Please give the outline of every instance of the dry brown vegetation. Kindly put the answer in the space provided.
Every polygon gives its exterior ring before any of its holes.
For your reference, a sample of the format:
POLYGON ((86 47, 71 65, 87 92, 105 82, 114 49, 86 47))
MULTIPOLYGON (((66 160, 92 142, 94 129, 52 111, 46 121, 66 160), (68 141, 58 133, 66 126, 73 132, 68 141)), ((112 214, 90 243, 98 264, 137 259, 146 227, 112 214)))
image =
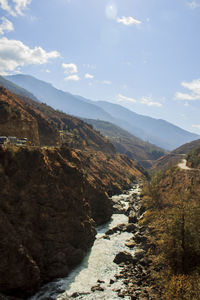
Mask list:
POLYGON ((148 254, 151 258, 152 262, 151 267, 152 271, 152 275, 155 279, 157 287, 157 291, 156 299, 200 299, 199 293, 200 289, 200 226, 199 222, 200 218, 200 171, 185 171, 177 168, 173 168, 155 176, 151 183, 146 184, 144 191, 144 201, 147 211, 142 222, 148 226, 151 233, 149 239, 151 246, 148 254))

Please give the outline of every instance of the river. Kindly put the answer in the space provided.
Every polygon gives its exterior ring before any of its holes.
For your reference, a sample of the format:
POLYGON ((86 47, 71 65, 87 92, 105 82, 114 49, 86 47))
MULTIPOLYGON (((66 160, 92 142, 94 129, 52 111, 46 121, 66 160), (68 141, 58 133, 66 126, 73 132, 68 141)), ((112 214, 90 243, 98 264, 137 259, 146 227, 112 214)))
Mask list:
MULTIPOLYGON (((119 232, 112 234, 109 238, 105 238, 105 232, 109 229, 113 228, 122 223, 128 223, 128 217, 124 214, 113 214, 111 221, 104 225, 97 228, 97 235, 94 244, 80 265, 75 268, 66 278, 59 279, 46 285, 34 296, 28 300, 51 300, 55 299, 60 300, 75 299, 109 299, 107 300, 120 299, 115 290, 123 289, 123 282, 119 279, 115 280, 115 275, 119 272, 120 268, 117 264, 113 263, 113 260, 119 251, 127 251, 134 255, 134 251, 125 246, 126 241, 131 238, 132 234, 127 232, 119 232), (97 287, 94 292, 90 292, 92 287, 97 287)), ((125 194, 112 197, 113 201, 121 205, 124 209, 128 208, 130 199, 132 199, 133 194, 139 194, 139 185, 136 185, 125 194)), ((124 297, 124 299, 131 299, 128 297, 124 297)))

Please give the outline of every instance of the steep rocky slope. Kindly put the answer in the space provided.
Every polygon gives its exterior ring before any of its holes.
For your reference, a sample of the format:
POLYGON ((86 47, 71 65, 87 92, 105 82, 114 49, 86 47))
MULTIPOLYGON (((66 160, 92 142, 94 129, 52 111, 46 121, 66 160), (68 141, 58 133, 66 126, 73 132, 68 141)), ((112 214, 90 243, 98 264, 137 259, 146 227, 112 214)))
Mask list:
POLYGON ((62 132, 62 142, 66 144, 71 148, 85 149, 88 148, 96 151, 102 151, 108 153, 116 153, 115 147, 101 134, 95 130, 90 125, 83 121, 73 116, 71 116, 61 111, 53 109, 53 108, 43 103, 39 103, 29 98, 23 98, 23 101, 33 108, 40 111, 49 121, 53 125, 62 132))
MULTIPOLYGON (((0 264, 0 291, 6 293, 17 296, 26 297, 26 295, 35 291, 40 285, 40 284, 57 277, 66 275, 72 266, 81 261, 87 248, 92 244, 95 235, 94 222, 91 217, 89 200, 85 199, 85 190, 91 189, 95 199, 96 192, 87 182, 78 170, 67 158, 63 158, 57 150, 44 149, 27 150, 29 149, 9 150, 0 149, 0 196, 1 200, 0 207, 1 220, 0 233, 0 250, 2 254, 2 258, 0 264)), ((103 209, 103 201, 101 201, 103 210, 105 211, 105 221, 108 217, 105 207, 103 209)), ((101 198, 106 199, 105 195, 101 193, 101 198)))
POLYGON ((45 115, 25 103, 22 98, 18 97, 14 94, 8 91, 4 88, 0 86, 0 136, 15 136, 18 138, 22 138, 26 137, 32 144, 37 145, 57 145, 60 141, 60 136, 58 131, 49 121, 45 116, 45 115))

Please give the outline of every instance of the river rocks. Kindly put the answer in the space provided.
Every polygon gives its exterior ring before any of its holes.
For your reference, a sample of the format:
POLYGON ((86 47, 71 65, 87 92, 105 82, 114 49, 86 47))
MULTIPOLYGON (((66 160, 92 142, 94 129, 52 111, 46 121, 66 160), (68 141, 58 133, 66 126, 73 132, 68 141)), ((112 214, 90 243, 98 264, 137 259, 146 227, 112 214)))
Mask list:
POLYGON ((113 262, 117 264, 124 263, 131 263, 133 260, 133 256, 129 253, 125 251, 123 252, 121 252, 116 255, 113 261, 113 262))
POLYGON ((125 214, 127 210, 127 209, 120 204, 116 203, 118 204, 114 204, 113 207, 113 213, 121 214, 125 214))
POLYGON ((101 287, 99 283, 98 285, 92 287, 91 290, 92 292, 99 291, 104 291, 104 288, 101 287))
POLYGON ((116 279, 122 279, 124 284, 126 285, 126 289, 120 290, 118 293, 119 298, 127 296, 134 300, 142 299, 143 300, 147 299, 151 300, 155 299, 151 296, 154 285, 154 283, 151 278, 149 268, 151 261, 146 257, 146 253, 149 247, 148 236, 148 229, 144 226, 140 226, 138 223, 145 211, 145 209, 141 202, 141 198, 137 195, 133 196, 133 200, 129 205, 129 209, 127 210, 129 218, 129 226, 133 225, 132 230, 133 235, 131 239, 127 241, 125 245, 131 249, 134 248, 135 250, 132 255, 127 252, 121 252, 117 254, 114 260, 115 263, 118 263, 121 268, 120 273, 115 276, 116 279))
POLYGON ((148 239, 145 235, 138 233, 133 237, 133 238, 136 244, 141 244, 139 243, 145 244, 146 243, 148 239))
POLYGON ((107 238, 108 235, 110 235, 114 234, 118 232, 126 232, 133 233, 137 231, 137 227, 133 224, 119 224, 121 225, 117 225, 117 226, 112 228, 107 231, 106 232, 104 238, 107 238))
POLYGON ((131 223, 137 223, 138 221, 138 217, 135 211, 131 211, 129 214, 128 222, 131 223))
POLYGON ((126 226, 125 224, 119 224, 121 225, 117 225, 117 226, 112 228, 105 232, 105 235, 111 235, 117 233, 115 232, 120 232, 124 231, 124 230, 126 226))
POLYGON ((109 236, 105 234, 103 237, 105 239, 110 240, 110 237, 109 236))
POLYGON ((134 240, 130 239, 128 242, 127 241, 125 245, 131 249, 135 247, 136 244, 134 240))
MULTIPOLYGON (((74 298, 78 298, 77 297, 89 295, 89 293, 80 293, 76 292, 74 293, 69 297, 71 298, 66 298, 66 294, 63 299, 63 300, 67 300, 72 298, 70 297, 74 298)), ((60 297, 59 298, 60 300, 60 297)))
POLYGON ((141 249, 139 249, 134 252, 134 257, 138 260, 139 260, 144 257, 145 253, 145 251, 141 249))
POLYGON ((105 281, 98 279, 97 282, 101 284, 101 283, 105 283, 105 281))
POLYGON ((131 233, 135 233, 137 231, 137 227, 133 224, 128 224, 127 223, 126 228, 124 231, 131 233))

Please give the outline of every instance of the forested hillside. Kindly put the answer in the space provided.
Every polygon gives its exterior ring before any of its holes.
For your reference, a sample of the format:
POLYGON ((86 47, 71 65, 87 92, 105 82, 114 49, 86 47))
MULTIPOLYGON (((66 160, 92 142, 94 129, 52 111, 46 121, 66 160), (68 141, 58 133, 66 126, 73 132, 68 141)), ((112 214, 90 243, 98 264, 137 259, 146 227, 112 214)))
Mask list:
POLYGON ((199 147, 197 148, 196 148, 190 151, 189 152, 187 155, 187 159, 188 165, 189 167, 196 168, 200 169, 200 147, 199 147))
POLYGON ((155 285, 155 299, 165 299, 169 300, 174 299, 199 299, 200 281, 199 271, 200 269, 200 227, 199 223, 200 217, 200 170, 181 170, 177 166, 164 172, 157 174, 144 188, 144 203, 147 210, 142 222, 143 225, 148 226, 149 230, 149 243, 150 247, 148 254, 151 261, 151 275, 154 279, 155 285))

